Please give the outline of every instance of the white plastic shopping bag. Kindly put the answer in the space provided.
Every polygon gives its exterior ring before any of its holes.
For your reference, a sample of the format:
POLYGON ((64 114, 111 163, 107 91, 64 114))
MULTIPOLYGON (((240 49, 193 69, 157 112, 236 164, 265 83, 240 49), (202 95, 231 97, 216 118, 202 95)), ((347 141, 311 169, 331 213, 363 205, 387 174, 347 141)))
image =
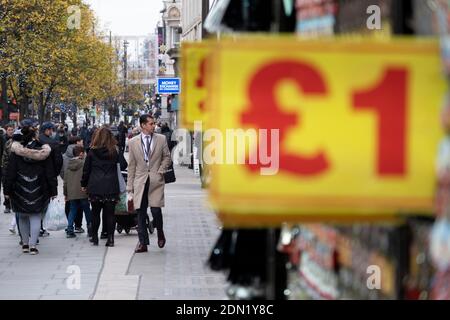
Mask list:
POLYGON ((65 213, 65 208, 61 201, 57 200, 51 200, 48 206, 43 222, 44 228, 50 231, 57 231, 62 230, 66 228, 68 223, 65 213))

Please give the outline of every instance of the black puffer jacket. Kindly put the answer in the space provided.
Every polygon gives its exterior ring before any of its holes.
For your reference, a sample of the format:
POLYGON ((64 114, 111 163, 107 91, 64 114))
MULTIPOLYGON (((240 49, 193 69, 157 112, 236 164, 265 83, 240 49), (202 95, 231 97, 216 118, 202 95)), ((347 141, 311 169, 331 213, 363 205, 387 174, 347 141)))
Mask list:
POLYGON ((25 148, 16 142, 12 145, 11 150, 10 159, 8 164, 4 194, 10 196, 13 210, 16 212, 34 214, 41 214, 47 208, 50 198, 57 195, 57 181, 54 172, 53 163, 50 157, 50 147, 47 145, 43 146, 39 141, 34 141, 25 148))
POLYGON ((119 194, 119 187, 117 165, 120 162, 121 170, 125 170, 127 166, 125 159, 120 159, 119 153, 115 152, 112 158, 106 148, 100 148, 98 149, 90 149, 86 158, 83 170, 83 174, 81 182, 81 186, 87 188, 87 192, 91 199, 91 196, 111 196, 119 194))

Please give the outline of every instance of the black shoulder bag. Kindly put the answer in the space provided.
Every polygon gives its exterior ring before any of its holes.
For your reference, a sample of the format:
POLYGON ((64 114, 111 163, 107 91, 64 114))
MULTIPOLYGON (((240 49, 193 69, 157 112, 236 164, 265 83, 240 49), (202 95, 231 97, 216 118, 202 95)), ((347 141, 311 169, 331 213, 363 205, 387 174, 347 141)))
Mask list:
POLYGON ((174 170, 173 163, 172 161, 169 167, 164 174, 164 179, 166 184, 173 183, 176 181, 175 173, 174 170))

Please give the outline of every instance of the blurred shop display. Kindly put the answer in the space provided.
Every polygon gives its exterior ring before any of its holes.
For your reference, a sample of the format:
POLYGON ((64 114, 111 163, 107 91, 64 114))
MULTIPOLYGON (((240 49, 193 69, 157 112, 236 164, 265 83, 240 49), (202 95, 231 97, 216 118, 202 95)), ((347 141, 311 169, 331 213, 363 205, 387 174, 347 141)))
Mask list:
POLYGON ((332 35, 334 32, 336 21, 336 15, 338 7, 337 1, 333 0, 296 0, 297 21, 296 32, 300 35, 318 36, 319 35, 332 35))
POLYGON ((212 8, 205 21, 205 28, 208 32, 213 33, 222 32, 226 33, 247 32, 293 32, 295 28, 296 18, 294 11, 295 0, 272 1, 262 0, 217 0, 215 4, 212 8))
MULTIPOLYGON (((334 227, 322 225, 303 226, 294 231, 297 235, 293 247, 297 248, 297 252, 290 252, 294 257, 301 256, 296 265, 291 265, 288 284, 291 299, 449 299, 450 291, 448 269, 436 270, 431 242, 437 242, 434 257, 446 266, 446 253, 450 244, 449 230, 444 223, 434 224, 434 219, 427 217, 408 218, 396 226, 356 225, 349 227, 334 227), (370 283, 371 277, 376 281, 377 270, 381 278, 379 283, 370 283)), ((360 14, 370 5, 378 5, 381 9, 381 29, 377 32, 387 36, 394 34, 406 34, 429 35, 441 33, 448 14, 438 8, 438 1, 360 1, 345 0, 339 2, 335 31, 339 34, 355 34, 364 35, 373 32, 366 27, 367 15, 360 14), (436 23, 440 17, 441 24, 440 29, 436 29, 436 23)), ((445 65, 446 55, 443 49, 443 60, 445 65)))
MULTIPOLYGON (((291 268, 289 275, 289 287, 292 299, 300 298, 341 299, 450 299, 449 257, 450 231, 448 220, 433 222, 434 218, 409 218, 399 226, 358 226, 346 227, 302 226, 296 240, 298 251, 293 255, 307 258, 291 268), (381 278, 379 290, 369 283, 371 272, 376 272, 379 267, 381 278), (311 260, 310 256, 322 258, 311 260)), ((381 8, 382 30, 384 35, 395 34, 403 34, 430 35, 441 34, 441 41, 444 69, 448 64, 447 44, 448 24, 448 1, 348 1, 340 1, 336 28, 336 32, 342 34, 369 34, 366 25, 366 16, 359 14, 370 5, 376 4, 381 8)), ((445 194, 442 198, 447 198, 450 188, 441 184, 441 191, 445 194)), ((441 164, 450 158, 440 155, 443 159, 437 161, 441 164)))
MULTIPOLYGON (((285 203, 281 203, 278 213, 285 222, 280 229, 266 228, 255 229, 245 228, 245 220, 252 226, 265 222, 273 212, 268 212, 274 198, 280 194, 294 204, 294 200, 279 192, 285 185, 281 179, 274 184, 273 197, 269 194, 250 194, 247 201, 238 198, 240 187, 255 191, 250 173, 241 174, 249 180, 245 183, 228 168, 222 172, 222 182, 230 177, 238 182, 228 195, 230 211, 235 211, 235 221, 231 212, 218 212, 232 227, 224 228, 209 257, 208 264, 212 270, 225 273, 230 284, 227 293, 230 299, 254 300, 265 299, 391 299, 450 299, 450 200, 450 145, 448 135, 441 144, 440 154, 427 154, 426 164, 433 157, 438 164, 448 168, 448 175, 437 175, 436 218, 429 212, 422 212, 411 207, 402 215, 388 221, 362 223, 355 217, 349 217, 341 224, 331 224, 331 214, 319 222, 302 224, 291 218, 306 208, 297 206, 283 212, 285 203), (242 218, 248 213, 247 221, 242 218)), ((264 32, 268 33, 287 32, 303 37, 331 39, 334 35, 344 38, 354 36, 366 39, 373 37, 390 38, 400 35, 413 35, 417 36, 440 35, 443 71, 450 75, 450 41, 448 37, 449 1, 439 0, 342 0, 248 1, 218 0, 204 23, 209 32, 225 33, 264 32), (379 8, 380 29, 368 28, 368 18, 379 8), (372 5, 375 11, 367 10, 372 5)), ((278 113, 275 107, 272 111, 265 110, 241 116, 252 124, 251 120, 261 119, 271 113, 274 120, 268 126, 282 126, 290 119, 286 110, 278 113)), ((223 105, 230 101, 245 101, 239 94, 240 88, 234 88, 232 97, 215 93, 214 102, 223 105)), ((234 61, 244 61, 232 51, 232 44, 220 46, 230 51, 221 51, 222 66, 234 61)), ((258 50, 247 43, 246 51, 248 62, 241 70, 256 62, 259 53, 263 62, 265 53, 259 52, 251 56, 251 50, 258 50)), ((297 198, 306 198, 299 192, 307 190, 302 183, 289 186, 289 192, 298 191, 297 198)), ((321 64, 316 55, 306 50, 303 54, 320 70, 321 64)), ((226 87, 225 80, 240 82, 237 71, 234 77, 216 78, 216 82, 226 87)), ((377 206, 368 200, 367 205, 354 205, 349 209, 363 210, 377 206)), ((265 106, 270 97, 261 93, 258 107, 265 106)), ((287 51, 290 58, 295 59, 292 47, 278 42, 287 51)), ((227 110, 236 121, 236 108, 230 105, 227 110)), ((429 99, 423 106, 432 103, 434 109, 439 108, 435 99, 429 99)), ((237 124, 226 119, 224 127, 233 127, 237 124)), ((434 55, 432 67, 439 67, 438 57, 434 55)), ((443 130, 450 134, 450 110, 448 124, 443 130)), ((433 48, 422 52, 438 52, 436 42, 433 48)), ((219 124, 220 113, 215 112, 215 121, 219 124)), ((261 92, 266 93, 272 88, 268 84, 261 92)), ((427 172, 427 179, 433 183, 431 173, 427 172)), ((373 190, 375 182, 371 180, 371 185, 367 189, 373 190)), ((431 128, 435 131, 439 127, 437 123, 431 128)), ((347 184, 338 191, 344 193, 347 184)), ((276 47, 278 39, 270 43, 276 47)), ((291 176, 290 183, 295 183, 295 178, 291 176)), ((235 49, 243 48, 236 43, 235 49)), ((333 188, 319 188, 328 191, 333 188)), ((284 99, 292 101, 291 96, 284 99)), ((335 212, 334 218, 341 213, 335 212)), ((214 185, 214 169, 212 177, 214 185)))
POLYGON ((224 229, 216 243, 212 251, 208 261, 208 265, 212 270, 226 273, 229 286, 226 293, 231 300, 256 300, 273 299, 280 300, 285 298, 286 278, 286 271, 287 255, 283 252, 277 251, 273 245, 279 237, 279 231, 260 229, 224 229))
POLYGON ((290 256, 288 289, 290 293, 290 299, 324 299, 328 300, 343 299, 381 299, 385 300, 404 299, 412 300, 430 298, 434 270, 429 252, 428 241, 432 224, 431 220, 411 219, 405 223, 397 226, 379 226, 359 225, 348 227, 336 227, 321 225, 303 225, 289 230, 285 228, 284 233, 293 233, 297 236, 292 237, 288 247, 296 249, 285 250, 290 256))
MULTIPOLYGON (((431 259, 436 270, 432 287, 431 298, 438 300, 450 300, 450 191, 450 108, 449 101, 450 91, 448 91, 442 107, 441 118, 441 125, 446 135, 440 143, 436 161, 437 183, 436 208, 436 219, 430 233, 430 247, 431 259)), ((427 1, 432 12, 433 22, 433 30, 440 35, 443 70, 447 77, 450 81, 450 1, 446 0, 435 0, 433 1, 427 1)))
MULTIPOLYGON (((247 300, 274 299, 285 299, 286 279, 286 254, 277 251, 276 248, 280 232, 278 229, 223 229, 223 230, 212 252, 208 262, 213 270, 225 272, 230 285, 226 293, 230 299, 247 300)), ((278 1, 273 1, 269 4, 264 0, 218 0, 211 10, 205 21, 205 29, 210 33, 219 32, 229 33, 238 32, 291 32, 295 31, 296 19, 294 8, 295 2, 290 0, 278 1)))
POLYGON ((450 34, 450 5, 449 1, 445 0, 436 0, 432 1, 429 1, 431 9, 433 13, 433 30, 440 35, 441 43, 441 50, 443 65, 443 69, 449 79, 450 77, 450 34))

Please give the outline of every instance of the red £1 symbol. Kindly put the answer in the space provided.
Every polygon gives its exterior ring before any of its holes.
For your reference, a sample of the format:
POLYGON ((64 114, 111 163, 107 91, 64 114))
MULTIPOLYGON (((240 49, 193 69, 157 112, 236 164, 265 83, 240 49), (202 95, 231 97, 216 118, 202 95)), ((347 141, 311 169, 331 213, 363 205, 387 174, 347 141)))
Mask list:
MULTIPOLYGON (((200 89, 206 88, 205 87, 205 83, 204 78, 205 80, 206 69, 207 59, 206 57, 202 59, 200 63, 200 71, 199 78, 197 78, 196 83, 196 87, 200 89)), ((206 110, 205 109, 205 101, 203 100, 199 102, 199 109, 202 111, 206 110)))
POLYGON ((406 138, 407 86, 408 74, 407 70, 399 68, 388 68, 383 78, 376 87, 354 93, 353 100, 354 109, 361 110, 369 109, 375 111, 378 116, 378 137, 377 160, 377 171, 379 175, 404 175, 406 171, 406 138))
MULTIPOLYGON (((246 112, 242 114, 241 118, 243 125, 252 125, 260 129, 279 129, 280 141, 280 153, 279 170, 302 176, 308 176, 320 174, 327 170, 330 165, 328 159, 323 151, 319 151, 313 156, 303 156, 299 154, 291 154, 282 149, 283 141, 287 134, 289 128, 297 126, 300 121, 299 116, 295 113, 291 113, 283 112, 275 97, 275 91, 279 82, 285 80, 291 80, 295 82, 300 90, 306 95, 313 95, 324 96, 328 93, 325 83, 317 70, 307 64, 295 61, 278 61, 262 67, 251 79, 249 87, 249 105, 246 112)), ((259 170, 261 165, 247 165, 253 171, 259 170)), ((268 142, 269 149, 267 153, 271 153, 270 146, 268 142)))

